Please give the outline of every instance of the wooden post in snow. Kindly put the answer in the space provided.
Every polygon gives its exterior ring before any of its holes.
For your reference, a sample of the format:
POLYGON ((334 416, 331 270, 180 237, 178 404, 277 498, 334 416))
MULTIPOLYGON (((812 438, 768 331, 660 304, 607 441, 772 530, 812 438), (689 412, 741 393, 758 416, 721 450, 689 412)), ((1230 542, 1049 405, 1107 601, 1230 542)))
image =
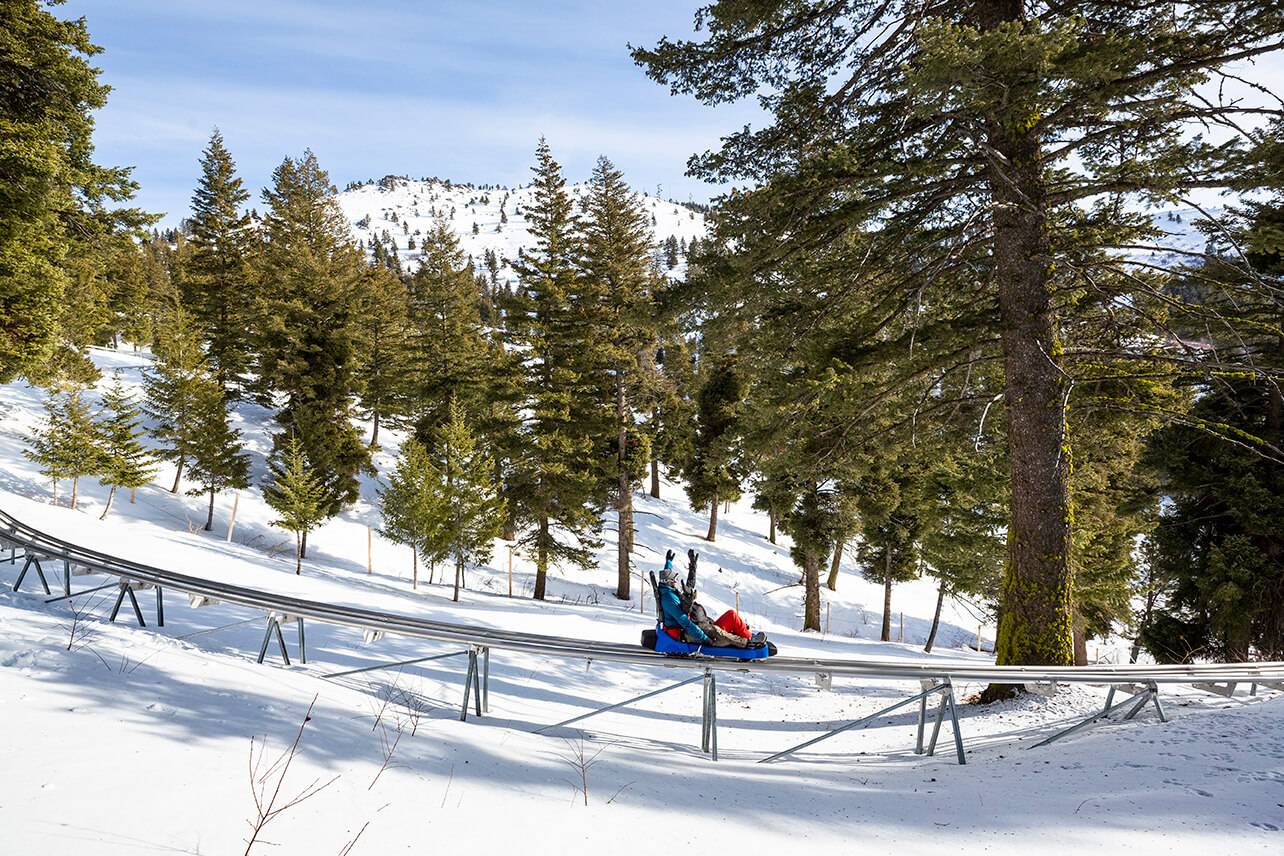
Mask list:
POLYGON ((830 611, 831 604, 828 602, 826 602, 826 607, 825 626, 824 635, 828 636, 830 625, 830 611))
POLYGON ((239 504, 239 491, 234 493, 234 501, 229 521, 226 540, 229 544, 232 541, 233 531, 235 525, 237 512, 239 504))
POLYGON ((513 597, 513 545, 509 543, 508 548, 508 597, 513 597))
POLYGON ((904 620, 903 611, 899 613, 899 619, 898 642, 904 642, 904 620))
POLYGON ((412 589, 417 589, 417 577, 418 573, 417 554, 417 549, 412 546, 412 589))
POLYGON ((739 592, 737 591, 733 594, 735 594, 735 608, 737 613, 741 612, 740 611, 740 601, 739 592))
POLYGON ((372 528, 368 524, 367 529, 367 561, 368 575, 372 574, 372 528))
POLYGON ((978 624, 977 636, 976 649, 978 652, 982 651, 982 625, 978 624))

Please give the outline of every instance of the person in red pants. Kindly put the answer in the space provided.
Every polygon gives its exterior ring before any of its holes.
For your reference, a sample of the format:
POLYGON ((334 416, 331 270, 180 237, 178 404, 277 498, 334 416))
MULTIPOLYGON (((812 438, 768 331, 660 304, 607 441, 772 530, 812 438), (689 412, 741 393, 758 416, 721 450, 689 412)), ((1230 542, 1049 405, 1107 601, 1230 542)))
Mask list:
POLYGON ((678 580, 672 566, 673 552, 667 552, 665 568, 659 575, 660 586, 670 588, 673 592, 667 597, 662 596, 662 604, 666 604, 664 619, 665 629, 673 638, 697 644, 707 644, 717 647, 754 648, 766 645, 766 635, 761 632, 754 633, 743 619, 734 609, 729 609, 714 621, 696 599, 695 579, 698 556, 693 550, 688 550, 689 572, 681 593, 677 594, 678 580), (705 638, 700 638, 682 625, 693 624, 705 638), (673 617, 667 614, 674 611, 673 617))

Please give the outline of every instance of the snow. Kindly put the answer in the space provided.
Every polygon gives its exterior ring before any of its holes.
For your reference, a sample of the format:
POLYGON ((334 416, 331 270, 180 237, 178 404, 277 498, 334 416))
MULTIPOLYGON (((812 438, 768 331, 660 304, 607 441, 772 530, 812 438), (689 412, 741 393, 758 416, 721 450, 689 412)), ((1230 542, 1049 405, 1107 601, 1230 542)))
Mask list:
MULTIPOLYGON (((360 832, 352 853, 416 852, 443 847, 528 854, 637 853, 693 848, 754 852, 1067 852, 1126 844, 1145 853, 1184 853, 1229 844, 1238 853, 1278 852, 1284 820, 1284 709, 1271 691, 1226 699, 1190 690, 1163 690, 1172 722, 1160 725, 1149 710, 1131 723, 1107 723, 1042 749, 1031 745, 1102 706, 1105 688, 1082 687, 996 706, 960 705, 969 764, 955 765, 947 729, 933 759, 913 756, 915 709, 905 708, 775 764, 755 763, 765 756, 901 700, 919 689, 908 682, 838 680, 826 691, 809 676, 719 674, 719 762, 699 753, 699 687, 694 684, 563 730, 535 735, 533 730, 687 677, 669 670, 492 652, 489 714, 458 722, 464 660, 458 657, 326 680, 323 674, 450 651, 450 646, 388 636, 366 645, 358 631, 308 623, 308 665, 299 664, 293 626, 284 627, 293 665, 254 663, 264 628, 262 615, 229 604, 192 608, 175 595, 166 598, 166 627, 154 628, 152 592, 139 593, 148 628, 106 622, 112 590, 67 602, 47 604, 30 576, 19 593, 0 591, 0 719, 8 738, 1 744, 0 853, 240 853, 254 809, 250 783, 251 738, 268 740, 265 768, 290 744, 313 697, 316 704, 282 791, 290 797, 313 781, 334 783, 272 822, 255 852, 337 853, 360 832), (588 774, 587 808, 569 758, 582 735, 587 755, 601 752, 588 774), (381 774, 387 744, 397 748, 381 774)), ((410 588, 408 551, 372 534, 373 573, 366 573, 366 525, 377 521, 375 478, 363 485, 363 502, 315 532, 301 578, 257 489, 241 492, 235 536, 225 540, 232 495, 220 496, 214 531, 203 534, 205 499, 168 493, 172 470, 98 522, 107 489, 86 482, 79 511, 49 504, 50 490, 20 453, 40 413, 41 390, 0 385, 0 507, 40 528, 121 556, 270 590, 446 620, 560 635, 633 641, 650 622, 650 603, 613 599, 614 547, 609 529, 595 570, 555 572, 547 604, 529 600, 534 569, 521 555, 514 560, 514 598, 507 598, 507 552, 500 541, 492 566, 473 572, 459 605, 441 583, 410 588)), ((930 579, 897 586, 893 609, 905 611, 905 643, 877 643, 882 591, 845 564, 837 592, 826 592, 829 633, 800 634, 801 592, 786 546, 765 541, 765 519, 740 502, 722 519, 717 544, 702 542, 705 519, 687 509, 678 486, 665 483, 662 501, 638 495, 639 564, 657 568, 665 547, 702 551, 702 597, 713 611, 736 603, 790 655, 918 658, 936 596, 930 579)), ((976 620, 965 604, 949 603, 935 658, 975 658, 976 620)), ((245 405, 237 414, 260 476, 272 429, 268 411, 245 405)), ((136 385, 147 355, 96 349, 94 361, 136 385)), ((386 473, 399 437, 391 431, 377 464, 386 473)), ((0 562, 0 582, 13 583, 19 567, 0 562)), ((77 589, 108 581, 80 576, 77 589)))
MULTIPOLYGON (((395 241, 404 269, 415 270, 421 253, 407 249, 411 236, 419 249, 424 235, 430 232, 439 216, 454 229, 463 250, 480 270, 487 249, 498 255, 500 284, 516 282, 510 263, 522 249, 532 250, 534 244, 524 212, 533 204, 534 188, 528 185, 509 188, 491 186, 487 188, 432 179, 420 180, 389 176, 377 182, 346 190, 338 195, 339 205, 353 225, 353 236, 370 246, 371 238, 387 232, 395 241), (508 220, 501 223, 501 208, 508 220)), ((653 218, 653 237, 657 246, 671 236, 685 243, 706 237, 704 214, 681 204, 639 192, 639 203, 653 218)), ((572 182, 566 190, 578 207, 589 185, 572 182)), ((671 269, 661 266, 669 276, 684 276, 686 261, 680 252, 678 265, 671 269)))

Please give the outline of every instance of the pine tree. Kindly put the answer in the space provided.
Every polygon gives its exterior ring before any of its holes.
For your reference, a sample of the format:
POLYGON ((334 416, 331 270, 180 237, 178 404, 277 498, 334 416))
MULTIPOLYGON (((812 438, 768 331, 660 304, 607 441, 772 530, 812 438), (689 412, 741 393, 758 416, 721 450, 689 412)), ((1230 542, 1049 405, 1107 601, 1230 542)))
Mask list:
POLYGON ((80 388, 72 388, 53 395, 45 401, 46 424, 35 432, 26 453, 27 457, 40 466, 42 474, 53 481, 55 503, 57 495, 57 480, 70 477, 72 483, 70 507, 76 509, 78 501, 78 484, 81 477, 99 475, 103 469, 103 457, 92 415, 80 388))
POLYGON ((273 439, 277 452, 288 436, 303 447, 308 466, 326 490, 325 512, 330 517, 359 496, 358 472, 369 465, 369 452, 351 421, 356 382, 354 377, 356 337, 354 314, 360 305, 358 297, 364 264, 350 236, 348 223, 335 200, 335 189, 310 150, 297 160, 286 158, 273 174, 273 185, 262 192, 269 209, 264 216, 265 247, 261 256, 261 289, 260 380, 267 389, 285 397, 285 404, 276 417, 281 429, 273 439))
POLYGON ((138 344, 149 342, 152 337, 149 284, 144 260, 146 251, 131 238, 123 237, 117 241, 109 256, 106 275, 109 285, 108 305, 111 312, 110 333, 114 347, 119 347, 119 337, 123 336, 137 350, 138 344))
POLYGON ((691 460, 683 470, 688 498, 693 510, 710 509, 709 524, 706 541, 716 540, 719 503, 737 499, 740 493, 743 464, 737 430, 737 423, 745 392, 733 355, 724 355, 713 359, 703 369, 703 377, 697 397, 695 434, 691 460))
POLYGON ((698 384, 693 355, 680 331, 662 329, 659 333, 655 364, 656 374, 654 381, 657 400, 653 403, 650 421, 650 432, 654 438, 651 466, 651 496, 660 499, 660 470, 663 462, 670 476, 679 475, 694 456, 696 399, 698 384))
POLYGON ((99 70, 89 62, 101 49, 92 43, 84 20, 59 20, 39 0, 3 0, 0 4, 0 55, 8 60, 0 65, 0 162, 4 164, 0 193, 0 366, 0 384, 22 375, 40 383, 53 380, 75 349, 91 343, 78 339, 55 358, 56 347, 71 340, 60 323, 76 319, 64 310, 70 302, 67 291, 76 277, 86 280, 75 264, 111 235, 142 224, 147 219, 137 211, 110 209, 110 203, 129 199, 136 187, 127 169, 101 167, 93 162, 93 112, 104 105, 110 87, 98 81, 99 70))
POLYGON ((536 559, 535 599, 544 599, 549 564, 566 560, 587 567, 600 523, 598 514, 601 482, 595 467, 594 435, 579 417, 583 408, 598 406, 591 379, 582 376, 580 363, 585 331, 576 327, 581 254, 577 219, 560 170, 546 142, 541 139, 536 157, 533 204, 525 212, 535 246, 512 263, 524 293, 514 308, 508 327, 514 346, 525 354, 524 408, 528 413, 522 433, 522 441, 505 494, 519 520, 531 524, 521 543, 536 559))
POLYGON ((190 232, 191 254, 185 273, 189 303, 204 340, 210 369, 226 395, 236 394, 243 388, 246 373, 251 366, 251 335, 254 301, 249 262, 253 250, 254 236, 250 215, 242 208, 249 198, 219 131, 214 129, 200 161, 202 174, 192 200, 192 211, 187 223, 190 232))
POLYGON ((307 534, 328 517, 327 507, 331 497, 322 480, 315 475, 307 460, 304 445, 291 434, 280 447, 270 465, 271 482, 265 491, 265 500, 281 517, 271 523, 293 533, 296 538, 296 575, 301 574, 301 562, 305 555, 307 534))
POLYGON ((400 418, 408 408, 408 377, 414 365, 409 347, 408 294, 406 286, 395 274, 383 267, 372 266, 367 269, 362 288, 362 308, 354 323, 358 341, 355 378, 363 415, 373 422, 369 447, 377 448, 381 423, 400 418))
POLYGON ((180 307, 171 311, 162 325, 158 341, 155 345, 156 358, 151 368, 144 371, 145 409, 153 421, 150 432, 159 445, 159 456, 174 463, 176 469, 171 493, 177 493, 186 466, 193 456, 199 430, 201 390, 208 379, 198 333, 188 314, 180 307))
POLYGON ((458 601, 465 565, 489 561, 495 537, 499 537, 504 517, 503 502, 498 496, 492 476, 493 463, 487 454, 479 448, 461 405, 451 402, 448 421, 439 428, 435 451, 438 462, 433 473, 432 492, 436 494, 433 505, 444 511, 433 531, 434 553, 453 557, 455 565, 453 600, 458 601))
MULTIPOLYGON (((1190 298, 1210 311, 1226 311, 1239 322, 1231 329, 1213 327, 1213 343, 1219 351, 1241 349, 1251 358, 1254 370, 1217 378, 1186 391, 1196 399, 1183 424, 1168 425, 1148 439, 1147 462, 1155 468, 1168 501, 1148 538, 1147 604, 1138 619, 1138 641, 1159 661, 1284 659, 1284 539, 1278 522, 1284 517, 1284 404, 1279 373, 1284 367, 1284 342, 1279 333, 1279 290, 1284 284, 1284 195, 1277 195, 1247 204, 1233 237, 1245 253, 1210 260, 1191 276, 1199 288, 1190 298)), ((1260 169, 1279 188, 1284 171, 1284 148, 1279 142, 1284 123, 1275 124, 1260 169)))
POLYGON ((117 488, 130 489, 132 503, 135 490, 150 482, 155 473, 152 455, 142 443, 141 410, 124 387, 118 370, 113 376, 112 383, 102 397, 103 417, 96 426, 102 459, 99 475, 101 483, 110 487, 108 497, 100 519, 105 519, 111 508, 117 488))
MULTIPOLYGON (((996 654, 999 663, 1061 665, 1073 663, 1072 454, 1066 416, 1075 382, 1091 383, 1104 365, 1128 375, 1206 369, 1153 322, 1146 336, 1114 340, 1160 342, 1156 348, 1079 346, 1062 335, 1086 314, 1159 318, 1184 308, 1158 299, 1161 284, 1131 268, 1111 248, 1163 239, 1128 200, 1177 199, 1195 187, 1253 187, 1258 181, 1238 142, 1212 141, 1201 130, 1211 124, 1238 126, 1245 108, 1233 98, 1211 103, 1200 87, 1227 66, 1278 51, 1284 9, 1269 0, 1252 0, 1236 7, 1237 19, 1254 25, 1225 27, 1223 3, 1204 0, 1173 6, 1127 6, 1106 2, 1036 10, 1004 0, 875 4, 852 0, 821 5, 749 0, 700 13, 707 38, 700 42, 665 40, 633 54, 655 80, 712 105, 767 88, 774 125, 729 135, 720 151, 695 159, 695 173, 710 180, 757 185, 724 198, 717 220, 737 224, 737 252, 744 257, 742 291, 772 288, 776 272, 795 257, 840 246, 862 231, 873 239, 872 256, 890 275, 868 277, 859 259, 848 260, 848 281, 875 297, 888 325, 915 328, 915 344, 939 353, 938 373, 990 359, 1002 363, 1011 504, 1009 552, 996 654), (952 293, 934 285, 940 274, 972 269, 971 283, 952 293), (934 230, 934 243, 915 238, 934 230)), ((875 402, 898 399, 893 390, 922 371, 916 360, 890 375, 875 402)), ((826 303, 841 305, 857 288, 828 291, 826 303)), ((800 335, 817 316, 794 312, 800 335)), ((993 687, 987 699, 1007 694, 1012 688, 993 687)))
POLYGON ((431 567, 444 556, 436 552, 441 541, 437 534, 437 529, 449 511, 439 505, 440 494, 434 489, 439 480, 438 472, 426 448, 411 437, 403 443, 396 467, 388 476, 388 485, 380 491, 381 510, 383 522, 381 533, 394 542, 410 546, 414 552, 416 572, 413 577, 413 585, 417 586, 417 567, 420 558, 431 567))
POLYGON ((854 489, 860 512, 860 543, 857 553, 864 577, 885 587, 880 640, 891 641, 892 609, 892 594, 895 583, 917 579, 920 571, 918 546, 923 524, 923 473, 917 462, 905 459, 888 461, 880 455, 857 482, 854 489))
POLYGON ((588 372, 599 377, 598 399, 609 402, 608 437, 596 444, 611 454, 602 466, 618 517, 616 598, 629 599, 632 575, 629 558, 633 529, 632 492, 651 456, 651 436, 636 414, 649 411, 656 394, 653 366, 657 335, 657 315, 653 300, 656 282, 650 263, 653 240, 642 205, 613 164, 603 156, 597 161, 583 202, 584 224, 582 326, 589 334, 580 353, 581 363, 589 363, 588 372))
POLYGON ((408 407, 416 438, 422 443, 431 444, 438 428, 448 420, 452 400, 458 402, 475 418, 481 414, 486 390, 487 347, 479 309, 477 287, 454 232, 446 221, 437 219, 424 238, 422 262, 409 284, 409 328, 408 407))
POLYGON ((249 486, 249 457, 243 453, 239 430, 231 426, 227 401, 220 386, 214 378, 206 376, 194 388, 194 417, 188 477, 198 485, 188 491, 189 495, 208 494, 208 512, 204 530, 212 530, 216 494, 226 489, 242 489, 249 486))

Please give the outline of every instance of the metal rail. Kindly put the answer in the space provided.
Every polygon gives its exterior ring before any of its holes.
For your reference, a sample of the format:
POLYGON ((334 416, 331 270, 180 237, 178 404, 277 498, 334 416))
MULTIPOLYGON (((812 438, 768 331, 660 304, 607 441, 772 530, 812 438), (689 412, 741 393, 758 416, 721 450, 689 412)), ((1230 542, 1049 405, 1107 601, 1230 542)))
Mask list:
POLYGON ((1204 681, 1263 682, 1284 680, 1284 662, 1261 662, 1226 664, 1142 665, 1099 665, 1080 667, 1000 666, 963 660, 937 659, 908 661, 865 658, 801 658, 781 657, 743 662, 708 658, 675 658, 642 649, 639 645, 510 631, 481 626, 442 622, 408 615, 333 604, 187 575, 102 553, 41 532, 0 510, 0 544, 21 546, 28 557, 74 563, 104 574, 250 608, 364 630, 548 656, 596 660, 666 668, 773 673, 813 673, 893 680, 942 680, 1014 683, 1123 683, 1187 684, 1204 681))

